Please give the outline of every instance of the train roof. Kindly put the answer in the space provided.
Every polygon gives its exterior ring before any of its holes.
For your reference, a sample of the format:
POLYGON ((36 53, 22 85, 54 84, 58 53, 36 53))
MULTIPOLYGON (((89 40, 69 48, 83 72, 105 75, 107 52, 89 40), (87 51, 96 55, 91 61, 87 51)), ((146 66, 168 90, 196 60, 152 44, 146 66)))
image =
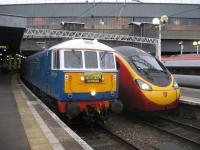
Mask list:
POLYGON ((75 39, 73 40, 69 40, 53 46, 47 49, 36 53, 28 57, 27 60, 37 57, 37 56, 47 52, 47 51, 63 49, 72 49, 89 50, 97 50, 110 51, 114 51, 114 49, 104 44, 99 42, 96 40, 87 40, 79 39, 75 39))
POLYGON ((176 61, 191 60, 200 60, 200 54, 182 54, 184 55, 179 55, 167 57, 163 57, 162 60, 163 61, 176 61))
POLYGON ((115 52, 118 52, 126 56, 138 55, 141 54, 139 55, 144 54, 150 55, 149 54, 142 50, 138 48, 130 46, 118 46, 120 47, 116 47, 113 49, 117 51, 115 52))
POLYGON ((90 50, 100 50, 113 51, 115 50, 110 47, 104 44, 99 42, 96 40, 91 40, 77 39, 73 39, 75 40, 71 40, 63 42, 54 46, 53 46, 49 48, 53 50, 64 49, 78 49, 85 50, 83 49, 90 50))
POLYGON ((184 55, 179 55, 168 57, 163 57, 161 60, 166 67, 200 67, 200 54, 182 54, 184 55))

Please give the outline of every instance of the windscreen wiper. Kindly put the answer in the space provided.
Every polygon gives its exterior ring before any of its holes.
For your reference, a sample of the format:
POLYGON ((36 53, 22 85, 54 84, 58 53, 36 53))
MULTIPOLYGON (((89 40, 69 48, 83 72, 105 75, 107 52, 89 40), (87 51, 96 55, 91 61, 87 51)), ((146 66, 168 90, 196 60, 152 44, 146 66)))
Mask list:
POLYGON ((148 68, 149 71, 157 72, 161 72, 168 73, 168 71, 164 70, 157 69, 153 68, 148 68))
POLYGON ((73 54, 77 57, 79 61, 81 60, 81 56, 77 55, 75 50, 73 48, 72 50, 73 54))
POLYGON ((101 63, 102 61, 103 63, 102 59, 106 56, 104 55, 108 52, 106 51, 104 51, 102 55, 103 56, 100 56, 101 63))

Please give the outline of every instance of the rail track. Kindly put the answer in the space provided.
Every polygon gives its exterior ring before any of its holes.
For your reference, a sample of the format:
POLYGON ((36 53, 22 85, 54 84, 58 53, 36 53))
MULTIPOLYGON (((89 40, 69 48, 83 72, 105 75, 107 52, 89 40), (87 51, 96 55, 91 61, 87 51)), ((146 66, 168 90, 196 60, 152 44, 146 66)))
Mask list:
POLYGON ((73 127, 72 128, 81 138, 87 142, 90 146, 96 150, 133 150, 139 150, 142 148, 137 147, 137 146, 130 143, 124 139, 120 137, 108 129, 107 129, 102 125, 96 125, 92 128, 83 126, 73 127))
POLYGON ((154 119, 141 119, 140 121, 145 124, 161 131, 176 137, 183 140, 187 142, 195 145, 200 147, 200 128, 196 127, 192 125, 175 120, 165 117, 158 117, 154 119))
POLYGON ((195 129, 199 131, 200 131, 200 127, 199 127, 195 125, 190 122, 185 121, 181 121, 177 119, 169 117, 170 116, 161 116, 158 118, 171 122, 175 122, 173 123, 179 124, 183 126, 185 126, 189 128, 195 129))
POLYGON ((137 146, 130 143, 124 139, 118 136, 107 129, 102 125, 100 124, 95 124, 91 126, 91 124, 86 124, 86 122, 79 120, 75 120, 72 124, 72 122, 69 123, 67 119, 58 113, 56 108, 49 105, 41 95, 38 94, 40 93, 35 93, 37 97, 41 99, 45 104, 50 109, 64 122, 72 129, 84 140, 93 148, 96 150, 138 150, 142 149, 138 147, 137 146))
POLYGON ((103 126, 102 128, 106 131, 111 135, 117 139, 119 142, 120 140, 122 144, 123 143, 133 149, 139 150, 143 149, 138 146, 132 144, 124 139, 120 137, 116 134, 111 131, 103 126))

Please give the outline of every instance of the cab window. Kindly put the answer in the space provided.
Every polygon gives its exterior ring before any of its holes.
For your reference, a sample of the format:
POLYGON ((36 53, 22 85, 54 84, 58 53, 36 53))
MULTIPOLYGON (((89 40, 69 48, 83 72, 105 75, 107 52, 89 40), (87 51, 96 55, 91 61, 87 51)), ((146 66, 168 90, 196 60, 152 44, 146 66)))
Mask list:
POLYGON ((73 51, 65 51, 64 54, 64 67, 67 68, 81 68, 83 67, 82 60, 82 53, 79 51, 75 51, 71 50, 73 51))
POLYGON ((85 68, 91 69, 95 69, 98 68, 98 64, 97 53, 96 52, 86 51, 84 52, 85 58, 85 68))
POLYGON ((102 69, 115 69, 115 65, 114 56, 112 53, 104 52, 100 52, 100 65, 102 69))
POLYGON ((135 64, 138 69, 142 69, 143 70, 145 69, 149 71, 151 70, 152 71, 163 71, 164 68, 162 67, 154 57, 147 55, 134 55, 130 57, 130 60, 133 61, 131 62, 135 64))

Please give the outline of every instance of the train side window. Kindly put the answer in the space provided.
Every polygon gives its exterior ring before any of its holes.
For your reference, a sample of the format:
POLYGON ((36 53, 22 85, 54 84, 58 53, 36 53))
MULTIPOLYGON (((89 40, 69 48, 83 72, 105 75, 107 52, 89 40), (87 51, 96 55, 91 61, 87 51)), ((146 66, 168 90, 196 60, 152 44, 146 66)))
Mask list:
POLYGON ((55 51, 54 53, 53 51, 53 69, 59 69, 60 67, 60 60, 59 51, 55 51))
POLYGON ((60 67, 60 58, 59 51, 57 51, 57 55, 56 58, 57 56, 56 61, 57 61, 56 64, 57 69, 61 68, 60 67))

